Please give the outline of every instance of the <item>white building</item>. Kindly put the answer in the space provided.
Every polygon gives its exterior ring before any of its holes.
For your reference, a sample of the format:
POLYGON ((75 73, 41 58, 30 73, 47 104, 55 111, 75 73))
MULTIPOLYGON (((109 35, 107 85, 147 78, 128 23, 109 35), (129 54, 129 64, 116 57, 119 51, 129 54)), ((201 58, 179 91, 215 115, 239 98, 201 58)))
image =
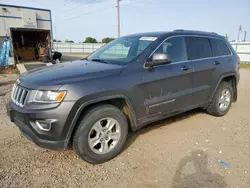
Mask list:
MULTIPOLYGON (((39 44, 43 43, 47 45, 51 45, 53 40, 52 23, 51 11, 46 9, 42 9, 36 8, 26 7, 10 5, 0 4, 0 44, 2 44, 2 40, 7 39, 8 36, 11 40, 11 50, 12 54, 18 50, 26 48, 34 48, 39 44)), ((37 49, 35 49, 36 54, 37 53, 37 49)), ((37 54, 36 55, 37 58, 37 54)))

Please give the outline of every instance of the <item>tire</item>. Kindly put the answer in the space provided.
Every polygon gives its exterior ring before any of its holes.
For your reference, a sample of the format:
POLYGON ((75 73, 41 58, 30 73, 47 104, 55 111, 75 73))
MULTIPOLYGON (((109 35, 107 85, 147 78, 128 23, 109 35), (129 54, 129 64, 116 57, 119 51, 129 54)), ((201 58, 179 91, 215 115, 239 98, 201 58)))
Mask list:
POLYGON ((213 98, 211 102, 206 110, 210 115, 217 116, 217 117, 224 116, 229 110, 231 106, 233 98, 233 90, 232 86, 230 82, 222 82, 219 86, 216 92, 215 93, 213 98), (221 102, 220 104, 220 98, 223 92, 224 95, 226 90, 227 91, 230 93, 230 100, 226 102, 229 104, 226 107, 222 108, 219 106, 221 105, 223 106, 221 102))
POLYGON ((73 137, 73 149, 80 158, 90 163, 95 164, 103 163, 112 159, 118 155, 122 150, 126 142, 127 137, 128 133, 128 125, 126 116, 116 107, 112 105, 103 105, 97 106, 89 110, 80 120, 75 133, 73 137), (95 147, 91 147, 92 140, 96 140, 95 147), (116 135, 114 140, 111 137, 110 135, 116 135), (110 124, 114 124, 112 130, 108 129, 113 126, 110 124), (107 148, 111 149, 109 152, 107 148), (113 123, 107 123, 111 121, 113 123), (118 137, 120 135, 118 140, 118 137))

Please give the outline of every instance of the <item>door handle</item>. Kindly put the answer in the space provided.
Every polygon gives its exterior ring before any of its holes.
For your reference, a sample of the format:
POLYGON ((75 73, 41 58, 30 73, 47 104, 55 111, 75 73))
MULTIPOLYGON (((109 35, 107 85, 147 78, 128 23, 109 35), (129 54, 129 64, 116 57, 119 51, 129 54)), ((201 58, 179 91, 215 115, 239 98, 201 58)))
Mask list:
POLYGON ((184 71, 191 69, 189 66, 184 66, 180 69, 184 71))
POLYGON ((222 63, 218 61, 214 61, 214 65, 218 65, 222 63))

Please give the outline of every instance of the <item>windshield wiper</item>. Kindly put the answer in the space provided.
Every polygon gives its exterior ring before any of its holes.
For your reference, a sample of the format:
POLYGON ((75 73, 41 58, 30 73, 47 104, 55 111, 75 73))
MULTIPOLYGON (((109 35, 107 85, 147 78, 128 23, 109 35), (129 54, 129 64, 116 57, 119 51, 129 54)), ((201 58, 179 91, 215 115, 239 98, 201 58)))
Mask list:
POLYGON ((108 63, 108 62, 102 59, 96 59, 98 58, 94 59, 91 59, 91 61, 99 62, 104 63, 108 63))

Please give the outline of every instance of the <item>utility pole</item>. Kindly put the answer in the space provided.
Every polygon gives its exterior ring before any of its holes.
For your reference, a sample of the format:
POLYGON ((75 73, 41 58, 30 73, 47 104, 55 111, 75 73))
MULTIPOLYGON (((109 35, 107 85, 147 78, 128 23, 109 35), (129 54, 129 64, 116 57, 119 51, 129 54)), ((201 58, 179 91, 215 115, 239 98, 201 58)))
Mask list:
POLYGON ((242 29, 241 24, 238 31, 237 42, 239 41, 240 34, 242 31, 242 29))
POLYGON ((118 37, 120 37, 120 1, 122 0, 117 0, 117 18, 118 24, 117 22, 118 26, 117 24, 118 37))
POLYGON ((229 40, 229 38, 228 34, 225 34, 226 39, 229 40))
POLYGON ((246 38, 247 32, 246 30, 244 33, 244 42, 246 42, 246 38))

